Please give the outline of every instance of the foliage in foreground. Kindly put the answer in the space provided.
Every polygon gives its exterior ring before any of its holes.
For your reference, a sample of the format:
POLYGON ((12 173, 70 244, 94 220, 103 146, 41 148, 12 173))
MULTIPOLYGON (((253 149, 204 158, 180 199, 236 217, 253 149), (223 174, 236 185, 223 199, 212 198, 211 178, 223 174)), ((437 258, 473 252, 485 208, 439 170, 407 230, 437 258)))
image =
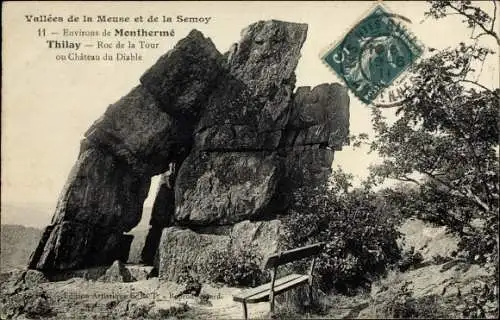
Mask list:
POLYGON ((242 286, 247 287, 255 287, 269 280, 269 276, 267 272, 263 271, 260 267, 260 257, 256 254, 256 250, 250 248, 247 250, 243 250, 235 252, 231 252, 227 250, 219 252, 211 256, 208 263, 209 269, 207 273, 210 277, 209 280, 213 282, 225 283, 230 286, 234 286, 238 287, 242 286))
MULTIPOLYGON (((457 257, 478 264, 498 264, 499 160, 499 129, 500 90, 496 84, 482 83, 483 67, 489 63, 499 63, 495 57, 500 47, 500 38, 496 31, 497 6, 495 2, 483 3, 466 0, 454 1, 431 1, 426 16, 436 19, 446 19, 451 15, 458 15, 470 30, 456 47, 442 50, 429 49, 425 57, 413 67, 408 78, 409 85, 404 93, 405 99, 395 110, 396 121, 392 121, 379 109, 374 108, 372 122, 376 137, 368 143, 372 152, 377 152, 383 159, 382 163, 371 168, 370 183, 377 184, 388 178, 408 183, 406 187, 395 190, 389 194, 388 199, 399 207, 405 217, 413 216, 445 226, 459 237, 457 257)), ((473 317, 484 315, 482 309, 487 301, 494 300, 492 289, 485 287, 478 292, 476 301, 469 303, 462 316, 473 317)), ((367 134, 360 134, 355 144, 368 139, 367 134)), ((493 282, 498 283, 498 271, 493 282)))
MULTIPOLYGON (((290 213, 284 220, 286 227, 285 243, 288 248, 294 248, 317 242, 325 242, 325 251, 318 257, 315 269, 319 276, 321 289, 328 291, 332 289, 345 294, 353 293, 356 288, 368 286, 375 277, 384 273, 388 265, 395 263, 400 257, 400 252, 396 242, 399 235, 395 228, 396 220, 392 218, 384 200, 377 194, 358 189, 351 192, 340 193, 324 188, 304 188, 294 193, 294 204, 290 209, 290 213)), ((296 268, 305 268, 308 264, 302 263, 297 263, 296 268)))

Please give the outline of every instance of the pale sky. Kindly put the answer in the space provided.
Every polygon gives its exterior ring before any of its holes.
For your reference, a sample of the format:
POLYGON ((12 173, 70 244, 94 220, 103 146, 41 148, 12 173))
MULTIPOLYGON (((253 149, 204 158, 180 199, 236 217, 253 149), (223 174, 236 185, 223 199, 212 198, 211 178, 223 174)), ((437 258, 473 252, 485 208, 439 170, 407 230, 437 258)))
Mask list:
MULTIPOLYGON (((78 154, 80 140, 88 127, 112 104, 138 84, 142 73, 192 29, 196 28, 212 39, 219 51, 226 52, 232 43, 240 40, 240 30, 259 20, 275 19, 309 24, 308 34, 297 69, 297 86, 311 86, 339 81, 320 59, 320 54, 343 37, 347 30, 373 6, 375 2, 252 2, 244 3, 170 2, 166 3, 150 2, 91 2, 87 3, 71 2, 3 2, 2 21, 2 66, 3 70, 2 111, 2 204, 43 204, 53 208, 78 154), (51 32, 61 32, 63 28, 101 31, 105 28, 112 29, 119 26, 128 29, 142 28, 156 30, 175 30, 175 36, 161 40, 154 38, 150 41, 159 42, 159 49, 137 50, 143 57, 143 62, 60 62, 55 60, 56 50, 49 50, 45 41, 54 37, 39 38, 36 31, 42 27, 51 32), (81 15, 148 16, 170 16, 213 17, 208 24, 183 23, 155 24, 57 23, 27 23, 24 15, 38 15, 43 14, 55 16, 81 15)), ((429 19, 422 23, 427 4, 423 2, 384 2, 391 11, 409 18, 412 22, 409 28, 425 47, 442 48, 453 46, 467 39, 470 33, 455 15, 440 21, 429 19)), ((379 158, 375 155, 367 155, 365 149, 354 150, 346 146, 343 151, 337 152, 333 167, 340 166, 362 179, 368 172, 368 165, 379 158)), ((370 110, 351 94, 350 115, 350 133, 371 132, 370 110)), ((499 62, 495 59, 484 65, 482 81, 490 87, 498 87, 499 62)), ((146 204, 151 206, 156 190, 156 178, 146 204)), ((83 48, 79 50, 95 54, 103 50, 83 48)), ((86 44, 96 42, 88 38, 78 38, 86 44)), ((493 6, 490 2, 481 5, 491 11, 493 6)), ((112 36, 109 41, 114 43, 118 40, 112 36)), ((62 40, 76 39, 58 37, 62 40)), ((52 212, 47 217, 48 223, 52 212)))

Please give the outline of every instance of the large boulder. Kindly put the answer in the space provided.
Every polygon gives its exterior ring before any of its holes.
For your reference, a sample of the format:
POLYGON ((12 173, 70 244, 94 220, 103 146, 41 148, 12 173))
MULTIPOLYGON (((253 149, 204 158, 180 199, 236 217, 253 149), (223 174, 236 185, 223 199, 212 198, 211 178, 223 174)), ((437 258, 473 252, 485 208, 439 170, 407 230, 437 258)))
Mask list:
POLYGON ((130 246, 128 239, 121 236, 138 224, 142 214, 143 203, 147 195, 151 176, 166 171, 170 162, 182 161, 191 148, 192 134, 200 109, 223 70, 222 56, 209 39, 204 38, 200 32, 194 30, 166 54, 141 77, 142 84, 133 89, 130 93, 108 108, 104 115, 86 132, 78 159, 61 194, 52 222, 51 230, 47 231, 28 264, 40 270, 62 270, 109 264, 124 257, 124 249, 130 246))
POLYGON ((285 208, 290 194, 296 189, 306 185, 318 185, 325 184, 331 174, 331 169, 335 150, 341 150, 343 146, 349 143, 349 97, 346 89, 338 84, 322 84, 313 88, 307 87, 298 88, 293 99, 289 121, 281 143, 280 155, 282 156, 285 172, 279 186, 279 192, 282 196, 285 208))
POLYGON ((51 226, 46 229, 34 253, 30 258, 29 267, 45 271, 75 269, 95 265, 107 265, 118 259, 123 261, 127 260, 132 238, 123 234, 131 229, 139 223, 142 213, 142 205, 147 195, 150 181, 149 177, 143 177, 132 172, 127 164, 98 148, 88 148, 82 152, 70 175, 58 202, 51 226))
POLYGON ((89 148, 81 153, 77 162, 72 170, 58 202, 52 223, 56 224, 67 221, 127 232, 139 223, 142 213, 143 204, 150 186, 150 178, 133 173, 127 164, 118 160, 112 155, 98 148, 89 148))
POLYGON ((192 137, 188 125, 174 118, 162 110, 154 97, 142 86, 137 86, 131 92, 109 107, 101 118, 96 121, 85 133, 86 143, 106 150, 114 156, 124 161, 139 174, 156 174, 164 172, 167 161, 175 157, 182 145, 186 145, 192 137))
POLYGON ((249 149, 254 150, 273 149, 277 148, 281 137, 281 132, 287 124, 290 104, 295 83, 295 76, 294 71, 300 57, 300 50, 306 37, 307 25, 277 21, 260 21, 251 25, 242 32, 242 38, 239 43, 234 45, 228 56, 227 65, 229 71, 215 89, 211 95, 197 125, 195 140, 195 148, 199 150, 236 150, 249 149))
POLYGON ((199 234, 189 229, 181 229, 177 227, 170 227, 163 230, 158 252, 158 269, 160 279, 175 281, 179 279, 182 270, 187 267, 198 272, 202 276, 207 279, 209 275, 203 273, 212 256, 225 251, 229 246, 231 237, 222 235, 203 234, 199 234))
POLYGON ((230 252, 236 254, 239 252, 252 250, 259 259, 261 263, 269 256, 277 252, 282 249, 283 229, 282 221, 278 220, 260 221, 253 222, 246 220, 234 225, 230 235, 231 243, 230 252))
POLYGON ((193 29, 186 38, 180 40, 173 49, 164 55, 149 69, 143 75, 140 80, 143 86, 156 98, 163 110, 177 118, 195 119, 204 105, 209 94, 223 71, 222 63, 223 57, 209 38, 205 38, 202 33, 193 29))
MULTIPOLYGON (((280 220, 260 221, 253 222, 246 220, 236 224, 229 229, 224 226, 212 228, 211 233, 203 233, 177 227, 164 228, 157 254, 158 271, 161 279, 177 281, 183 268, 188 268, 197 273, 201 279, 210 279, 210 265, 213 261, 214 257, 219 256, 225 257, 228 252, 230 257, 250 251, 257 256, 257 263, 262 264, 266 257, 277 252, 281 249, 283 232, 283 226, 280 220)), ((204 232, 209 231, 205 228, 204 232)))
POLYGON ((176 181, 175 192, 176 206, 175 219, 177 223, 184 225, 219 225, 230 224, 251 218, 261 217, 269 213, 266 209, 274 195, 281 175, 281 165, 276 153, 254 152, 209 153, 201 152, 191 154, 182 164, 176 181))
POLYGON ((109 231, 83 224, 65 221, 50 227, 50 235, 45 240, 40 242, 39 246, 36 250, 29 263, 30 268, 47 271, 56 271, 69 270, 97 265, 110 265, 116 258, 126 263, 128 256, 133 236, 119 233, 109 233, 109 231))
POLYGON ((334 157, 334 151, 320 147, 320 145, 307 145, 284 149, 283 155, 284 157, 283 163, 286 172, 283 177, 282 184, 286 184, 289 189, 299 188, 306 185, 316 185, 326 183, 332 171, 331 167, 334 157))

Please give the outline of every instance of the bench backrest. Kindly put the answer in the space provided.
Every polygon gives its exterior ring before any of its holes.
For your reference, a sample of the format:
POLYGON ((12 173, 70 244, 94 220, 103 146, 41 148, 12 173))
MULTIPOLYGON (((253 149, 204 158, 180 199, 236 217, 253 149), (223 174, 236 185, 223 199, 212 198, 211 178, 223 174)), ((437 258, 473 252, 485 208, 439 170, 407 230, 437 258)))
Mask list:
POLYGON ((268 257, 264 265, 264 269, 274 268, 281 265, 285 264, 305 258, 317 255, 322 251, 324 247, 324 243, 318 243, 290 250, 281 252, 268 257))

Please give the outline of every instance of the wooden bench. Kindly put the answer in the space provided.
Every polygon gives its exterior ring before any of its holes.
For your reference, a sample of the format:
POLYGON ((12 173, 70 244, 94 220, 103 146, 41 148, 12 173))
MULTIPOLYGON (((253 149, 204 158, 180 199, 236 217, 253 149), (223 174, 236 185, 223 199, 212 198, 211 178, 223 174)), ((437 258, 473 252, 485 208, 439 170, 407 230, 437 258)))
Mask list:
POLYGON ((274 302, 275 296, 301 285, 308 285, 309 289, 309 302, 312 303, 312 290, 313 270, 315 265, 316 255, 320 253, 324 246, 323 242, 303 247, 281 252, 268 257, 264 265, 264 269, 272 269, 271 276, 271 282, 262 285, 258 287, 245 290, 238 294, 233 296, 233 301, 241 302, 243 306, 244 318, 248 320, 247 304, 269 301, 271 314, 274 312, 274 302), (277 269, 279 266, 308 257, 313 257, 308 274, 291 274, 276 280, 277 269))

